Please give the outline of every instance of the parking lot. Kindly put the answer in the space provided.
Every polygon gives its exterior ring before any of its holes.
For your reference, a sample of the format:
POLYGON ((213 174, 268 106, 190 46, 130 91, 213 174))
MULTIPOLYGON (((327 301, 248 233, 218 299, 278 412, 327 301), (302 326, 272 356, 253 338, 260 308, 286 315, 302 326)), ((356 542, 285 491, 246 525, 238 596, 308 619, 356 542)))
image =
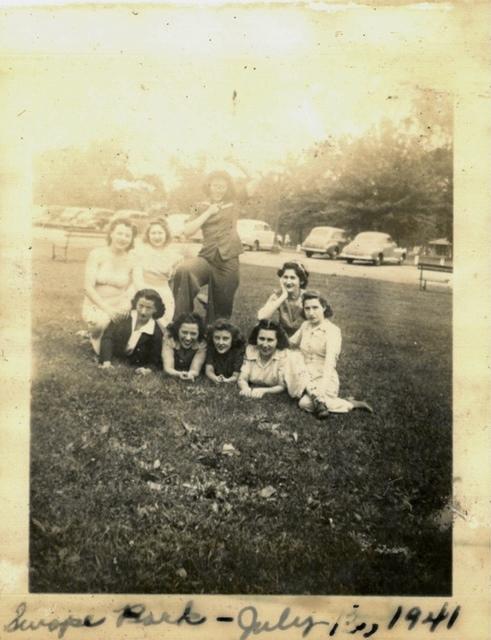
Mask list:
POLYGON ((308 258, 302 253, 289 250, 284 250, 277 254, 269 252, 245 252, 241 257, 241 263, 276 267, 288 260, 300 260, 311 273, 318 273, 333 276, 343 276, 374 279, 406 284, 418 284, 419 272, 412 261, 402 265, 386 264, 380 266, 364 263, 347 264, 344 260, 333 260, 321 257, 308 258))
MULTIPOLYGON (((286 249, 276 253, 265 251, 245 251, 240 258, 242 264, 278 267, 288 260, 301 260, 310 272, 335 276, 342 276, 373 279, 405 284, 418 284, 419 272, 411 258, 404 265, 386 264, 380 266, 364 263, 347 264, 344 260, 333 260, 322 257, 307 258, 304 254, 290 249, 286 249)), ((64 231, 58 229, 51 229, 39 227, 33 227, 33 240, 45 240, 46 251, 50 250, 51 243, 63 244, 64 231)), ((105 237, 102 235, 97 237, 79 237, 70 242, 73 247, 82 247, 91 248, 105 244, 105 237)), ((197 243, 178 243, 186 257, 196 255, 199 251, 201 245, 197 243)), ((446 279, 451 278, 450 274, 446 274, 446 279)), ((71 254, 68 250, 68 260, 71 254)))

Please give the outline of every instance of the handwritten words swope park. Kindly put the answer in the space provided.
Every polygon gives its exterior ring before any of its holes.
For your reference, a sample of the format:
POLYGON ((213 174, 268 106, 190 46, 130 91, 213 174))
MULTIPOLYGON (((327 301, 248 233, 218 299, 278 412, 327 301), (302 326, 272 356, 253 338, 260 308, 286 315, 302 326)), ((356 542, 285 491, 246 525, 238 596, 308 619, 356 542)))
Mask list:
POLYGON ((385 623, 375 622, 361 612, 360 604, 353 604, 351 610, 334 615, 331 619, 317 619, 312 616, 299 616, 289 607, 285 607, 276 619, 269 619, 261 614, 261 610, 254 606, 244 606, 234 615, 207 617, 203 612, 199 612, 193 601, 188 601, 181 612, 176 615, 164 611, 154 612, 141 603, 130 603, 108 612, 105 616, 99 617, 88 614, 79 618, 70 614, 66 617, 48 619, 40 618, 30 614, 25 602, 19 603, 10 622, 3 627, 5 631, 11 633, 47 630, 59 638, 63 638, 70 628, 85 629, 88 637, 98 637, 95 632, 102 627, 120 628, 126 625, 157 626, 178 626, 229 625, 237 631, 228 637, 246 640, 262 634, 274 633, 297 629, 300 637, 307 637, 313 630, 317 631, 316 637, 333 637, 339 634, 350 634, 356 637, 371 638, 383 630, 395 629, 411 631, 423 627, 431 632, 451 630, 461 614, 461 606, 449 607, 448 602, 443 602, 439 609, 424 611, 418 606, 407 607, 399 606, 392 611, 385 623))

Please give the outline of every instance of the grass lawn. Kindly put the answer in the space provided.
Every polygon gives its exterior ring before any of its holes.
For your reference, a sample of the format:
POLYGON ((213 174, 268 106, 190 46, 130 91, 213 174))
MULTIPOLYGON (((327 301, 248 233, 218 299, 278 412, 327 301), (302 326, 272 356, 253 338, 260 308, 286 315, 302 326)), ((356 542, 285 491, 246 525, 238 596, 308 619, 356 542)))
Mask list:
MULTIPOLYGON (((68 263, 52 262, 45 247, 37 247, 33 260, 33 383, 32 387, 30 589, 39 592, 81 592, 343 594, 449 594, 451 590, 451 527, 438 516, 451 495, 451 295, 446 291, 419 292, 417 287, 361 279, 312 275, 310 286, 326 291, 345 339, 339 365, 341 394, 367 399, 375 408, 374 416, 357 411, 321 422, 301 412, 286 395, 257 401, 239 397, 236 388, 218 389, 203 379, 192 385, 156 375, 140 378, 123 366, 112 373, 97 369, 88 347, 74 333, 83 327, 80 317, 85 250, 74 251, 68 263), (233 445, 235 451, 223 453, 224 444, 233 445)), ((253 326, 255 312, 276 284, 275 270, 243 265, 234 318, 245 332, 253 326)))

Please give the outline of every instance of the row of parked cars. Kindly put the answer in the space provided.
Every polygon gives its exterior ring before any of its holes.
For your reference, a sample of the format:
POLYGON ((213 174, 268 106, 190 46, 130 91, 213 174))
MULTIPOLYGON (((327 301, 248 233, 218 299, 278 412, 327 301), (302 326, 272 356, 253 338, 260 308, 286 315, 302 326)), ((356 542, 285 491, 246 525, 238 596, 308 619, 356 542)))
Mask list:
POLYGON ((335 227, 319 226, 313 228, 301 246, 302 250, 308 258, 316 254, 326 256, 332 259, 344 259, 350 264, 355 261, 362 261, 380 265, 386 262, 401 264, 406 258, 407 250, 399 247, 389 234, 376 231, 367 231, 357 234, 353 239, 346 230, 335 227))
MULTIPOLYGON (((114 217, 123 217, 131 220, 138 228, 141 233, 152 216, 144 211, 126 209, 116 210, 105 208, 91 207, 87 208, 55 206, 48 207, 36 207, 34 213, 34 223, 40 226, 84 230, 92 232, 103 232, 114 217)), ((275 242, 275 234, 268 223, 260 220, 248 219, 240 219, 238 223, 238 232, 245 249, 254 250, 270 250, 275 242)), ((172 214, 166 217, 172 235, 178 239, 182 236, 184 227, 190 216, 186 214, 172 214)), ((200 229, 191 239, 200 242, 203 236, 200 229)))
MULTIPOLYGON (((302 250, 308 258, 319 254, 332 259, 344 259, 349 263, 356 261, 366 261, 378 265, 387 262, 403 263, 408 250, 398 247, 390 235, 382 232, 368 231, 360 233, 353 239, 345 229, 326 226, 318 226, 313 228, 301 246, 302 250)), ((75 207, 51 206, 53 207, 38 207, 35 212, 35 223, 42 226, 67 227, 101 233, 115 216, 129 218, 142 232, 151 215, 143 211, 126 209, 116 210, 94 207, 85 208, 75 207)), ((238 224, 238 232, 244 248, 255 251, 272 249, 276 242, 281 243, 285 238, 277 238, 271 226, 265 221, 254 219, 239 219, 238 224)), ((184 226, 190 216, 186 214, 172 214, 166 217, 172 234, 176 239, 182 237, 184 226)), ((200 229, 191 239, 200 242, 203 236, 200 229)))

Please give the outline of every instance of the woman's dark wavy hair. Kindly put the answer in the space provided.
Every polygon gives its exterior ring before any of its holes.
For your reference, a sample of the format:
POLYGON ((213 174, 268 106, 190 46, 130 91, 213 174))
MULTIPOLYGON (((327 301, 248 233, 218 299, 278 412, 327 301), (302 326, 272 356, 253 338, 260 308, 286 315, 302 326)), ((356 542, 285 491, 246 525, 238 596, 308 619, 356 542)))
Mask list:
POLYGON ((203 185, 203 191, 209 198, 211 194, 210 189, 211 182, 218 179, 223 180, 227 183, 227 190, 223 198, 223 201, 228 202, 234 201, 236 196, 235 188, 231 176, 225 171, 213 171, 207 176, 203 185))
POLYGON ((259 332, 262 330, 274 331, 278 342, 277 347, 278 350, 288 349, 289 343, 287 335, 281 326, 276 321, 264 319, 258 322, 252 330, 249 336, 248 344, 257 345, 257 340, 259 332))
POLYGON ((137 291, 132 300, 131 305, 132 309, 136 309, 136 305, 140 299, 144 298, 153 302, 155 306, 156 311, 152 318, 156 319, 161 318, 165 313, 165 305, 163 302, 161 297, 158 292, 152 289, 144 289, 137 291))
POLYGON ((214 331, 226 331, 230 333, 232 337, 232 341, 231 348, 239 348, 244 346, 245 341, 238 327, 225 318, 220 318, 207 328, 207 343, 209 347, 214 349, 213 337, 214 331))
POLYGON ((148 244, 151 244, 149 240, 149 234, 152 227, 157 225, 161 227, 165 231, 166 235, 166 239, 162 247, 163 248, 167 246, 171 241, 172 237, 167 220, 163 217, 159 217, 151 220, 146 228, 143 236, 142 241, 148 244))
POLYGON ((293 261, 289 261, 284 263, 280 269, 278 269, 277 273, 278 277, 282 277, 286 270, 290 269, 295 272, 300 281, 300 288, 305 289, 308 284, 309 273, 301 262, 293 261))
POLYGON ((134 242, 138 232, 137 227, 129 219, 125 218, 114 218, 110 223, 107 230, 106 237, 106 243, 110 246, 112 241, 111 236, 112 233, 117 226, 121 224, 127 227, 131 230, 132 234, 132 239, 130 245, 126 251, 130 251, 134 246, 134 242))
POLYGON ((167 330, 173 339, 177 341, 179 340, 179 330, 184 323, 195 324, 198 326, 198 340, 201 341, 205 338, 205 327, 204 322, 202 318, 199 314, 192 312, 186 312, 188 313, 183 313, 178 316, 175 321, 168 326, 167 330))
POLYGON ((308 290, 304 292, 302 299, 302 307, 303 305, 302 313, 302 317, 306 318, 304 310, 305 303, 307 300, 318 299, 324 311, 324 318, 330 318, 333 316, 333 312, 332 308, 327 301, 321 294, 321 293, 315 290, 308 290))

